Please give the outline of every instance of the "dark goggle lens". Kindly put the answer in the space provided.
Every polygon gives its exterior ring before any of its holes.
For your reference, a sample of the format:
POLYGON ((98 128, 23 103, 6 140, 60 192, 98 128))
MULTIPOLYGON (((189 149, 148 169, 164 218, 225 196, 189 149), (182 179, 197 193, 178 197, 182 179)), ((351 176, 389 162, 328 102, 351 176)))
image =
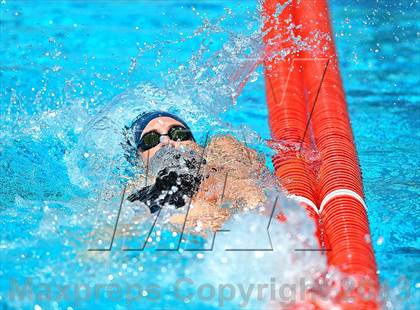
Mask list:
POLYGON ((158 133, 154 132, 151 132, 146 134, 141 138, 141 142, 140 147, 142 151, 145 151, 150 149, 156 146, 160 143, 160 136, 158 133))
MULTIPOLYGON (((139 147, 142 152, 146 151, 156 146, 160 143, 160 134, 156 132, 152 131, 153 132, 146 133, 141 139, 139 147)), ((182 141, 193 140, 192 134, 191 134, 190 130, 187 129, 181 126, 176 126, 171 128, 168 134, 169 138, 174 141, 182 141)))
POLYGON ((183 127, 179 126, 175 127, 173 127, 168 134, 170 139, 174 141, 184 141, 191 140, 191 132, 187 129, 183 127))

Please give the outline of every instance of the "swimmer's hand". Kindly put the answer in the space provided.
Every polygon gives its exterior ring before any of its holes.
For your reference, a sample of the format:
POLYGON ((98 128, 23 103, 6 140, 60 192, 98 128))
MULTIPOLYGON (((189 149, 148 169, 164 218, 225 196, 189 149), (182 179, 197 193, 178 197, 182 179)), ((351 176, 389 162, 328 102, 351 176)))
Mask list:
POLYGON ((131 202, 140 201, 146 204, 152 213, 156 212, 166 203, 173 205, 177 208, 179 208, 185 205, 185 196, 191 198, 197 191, 200 185, 202 177, 194 173, 181 173, 177 171, 171 171, 167 168, 165 168, 159 172, 154 184, 145 187, 131 194, 127 199, 131 202))

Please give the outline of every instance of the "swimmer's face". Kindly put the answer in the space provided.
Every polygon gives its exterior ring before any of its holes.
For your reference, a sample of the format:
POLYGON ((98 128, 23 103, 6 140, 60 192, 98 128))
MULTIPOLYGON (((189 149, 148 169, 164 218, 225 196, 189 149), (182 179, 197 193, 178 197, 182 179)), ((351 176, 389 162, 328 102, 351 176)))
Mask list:
POLYGON ((186 145, 196 144, 192 141, 173 141, 166 135, 169 131, 172 127, 177 126, 186 127, 181 123, 173 118, 167 117, 159 117, 150 121, 144 129, 141 135, 141 138, 148 133, 153 131, 157 132, 162 135, 165 135, 160 137, 160 143, 156 146, 150 149, 143 152, 139 149, 139 154, 142 158, 145 163, 149 157, 149 159, 154 156, 156 152, 164 146, 169 145, 174 146, 172 147, 178 148, 183 145, 188 146, 186 145))

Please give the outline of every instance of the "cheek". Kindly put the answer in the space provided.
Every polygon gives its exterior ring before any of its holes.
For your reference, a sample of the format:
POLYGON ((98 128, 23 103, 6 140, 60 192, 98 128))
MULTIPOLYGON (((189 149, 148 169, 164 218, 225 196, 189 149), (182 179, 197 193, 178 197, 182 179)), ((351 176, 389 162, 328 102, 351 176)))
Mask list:
POLYGON ((145 151, 147 152, 141 152, 140 154, 142 158, 143 164, 145 164, 147 162, 150 155, 149 156, 149 151, 145 151))
POLYGON ((147 165, 151 158, 154 154, 153 149, 151 149, 142 153, 141 154, 143 161, 143 165, 145 166, 147 165))
POLYGON ((153 148, 148 151, 147 151, 149 159, 149 161, 151 157, 152 158, 155 154, 162 146, 160 144, 158 145, 157 146, 153 148))
POLYGON ((180 142, 174 142, 177 143, 177 146, 183 146, 191 149, 197 152, 201 151, 202 149, 198 144, 192 141, 184 141, 180 142))
POLYGON ((190 148, 191 148, 191 144, 186 141, 171 141, 171 145, 175 148, 178 149, 183 147, 190 148))

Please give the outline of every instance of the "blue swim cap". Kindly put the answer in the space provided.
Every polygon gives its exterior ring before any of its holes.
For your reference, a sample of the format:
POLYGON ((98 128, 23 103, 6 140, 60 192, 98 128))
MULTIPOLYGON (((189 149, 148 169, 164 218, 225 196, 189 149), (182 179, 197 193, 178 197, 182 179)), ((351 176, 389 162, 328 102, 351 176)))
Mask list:
POLYGON ((141 135, 145 127, 154 119, 160 117, 169 117, 179 122, 186 128, 190 130, 189 126, 182 119, 175 115, 168 112, 162 111, 149 111, 151 112, 146 112, 139 114, 128 128, 132 131, 132 132, 134 136, 134 143, 135 141, 137 147, 139 146, 141 135))

